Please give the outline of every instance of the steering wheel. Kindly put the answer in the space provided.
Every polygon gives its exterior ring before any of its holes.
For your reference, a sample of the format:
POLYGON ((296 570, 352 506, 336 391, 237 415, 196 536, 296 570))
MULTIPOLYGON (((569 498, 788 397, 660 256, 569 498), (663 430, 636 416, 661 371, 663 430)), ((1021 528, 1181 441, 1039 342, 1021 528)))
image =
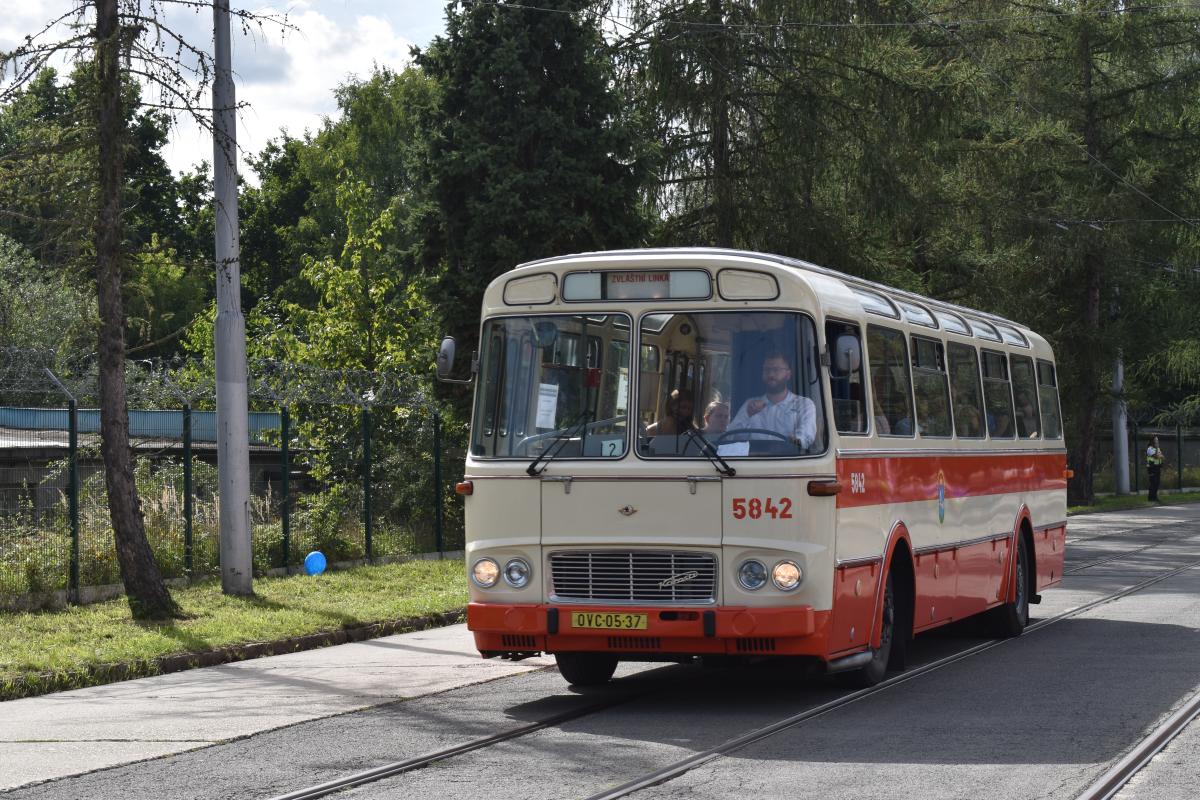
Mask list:
POLYGON ((774 437, 789 444, 794 443, 791 438, 774 430, 750 427, 745 427, 732 430, 728 430, 719 435, 715 442, 718 445, 724 442, 731 436, 742 434, 752 434, 756 433, 769 435, 774 437))

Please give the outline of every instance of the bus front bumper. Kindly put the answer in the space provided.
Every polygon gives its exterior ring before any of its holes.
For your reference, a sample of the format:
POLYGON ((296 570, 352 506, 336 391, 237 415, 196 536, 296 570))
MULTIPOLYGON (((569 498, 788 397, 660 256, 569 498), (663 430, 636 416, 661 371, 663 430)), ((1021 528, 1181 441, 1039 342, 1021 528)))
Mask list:
POLYGON ((511 654, 548 653, 577 651, 625 653, 640 656, 694 654, 771 655, 825 655, 827 651, 825 634, 830 611, 815 611, 809 606, 773 607, 724 607, 707 609, 634 606, 523 604, 495 604, 469 603, 467 611, 468 628, 473 632, 478 650, 486 657, 511 654), (627 627, 597 629, 579 623, 616 623, 627 627), (628 629, 631 618, 645 628, 628 629))

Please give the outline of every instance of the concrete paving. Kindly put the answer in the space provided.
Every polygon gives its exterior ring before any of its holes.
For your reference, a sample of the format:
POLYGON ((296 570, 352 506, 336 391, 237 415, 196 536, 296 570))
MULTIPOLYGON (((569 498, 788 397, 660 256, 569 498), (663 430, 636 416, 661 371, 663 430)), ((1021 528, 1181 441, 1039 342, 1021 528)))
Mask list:
POLYGON ((530 671, 553 664, 553 658, 538 658, 516 663, 481 659, 464 624, 361 642, 0 703, 0 790, 198 748, 280 727, 530 671))

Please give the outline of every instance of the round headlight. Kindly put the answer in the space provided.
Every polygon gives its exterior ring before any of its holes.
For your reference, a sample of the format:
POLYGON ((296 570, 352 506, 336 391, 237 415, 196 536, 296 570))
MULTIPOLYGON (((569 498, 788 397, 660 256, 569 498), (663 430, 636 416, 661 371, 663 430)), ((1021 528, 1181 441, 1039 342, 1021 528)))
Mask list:
POLYGON ((745 561, 739 566, 738 573, 738 580, 740 585, 744 588, 751 591, 759 589, 766 583, 767 575, 765 566, 761 562, 751 559, 745 561))
POLYGON ((525 560, 518 558, 514 558, 505 564, 504 575, 505 581, 511 586, 515 588, 522 588, 528 583, 530 575, 530 566, 525 560))
POLYGON ((500 571, 498 563, 494 560, 490 558, 482 558, 473 565, 472 570, 472 578, 477 585, 483 588, 490 588, 495 585, 499 577, 500 571))
POLYGON ((791 591, 798 587, 803 577, 803 572, 795 562, 786 559, 776 564, 772 571, 772 580, 776 587, 784 591, 791 591))

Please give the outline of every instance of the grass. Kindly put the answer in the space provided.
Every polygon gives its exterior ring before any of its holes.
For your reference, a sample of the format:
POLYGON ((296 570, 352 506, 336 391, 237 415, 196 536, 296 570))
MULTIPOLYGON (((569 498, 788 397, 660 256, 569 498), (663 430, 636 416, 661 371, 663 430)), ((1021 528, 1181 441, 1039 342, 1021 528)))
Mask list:
POLYGON ((375 623, 415 618, 462 609, 467 600, 463 561, 445 560, 363 567, 311 577, 305 576, 256 580, 254 597, 232 597, 223 595, 218 581, 205 582, 171 592, 187 618, 163 623, 135 623, 124 599, 54 611, 0 614, 0 699, 105 682, 104 672, 119 664, 122 678, 157 673, 156 658, 202 652, 224 647, 274 641, 375 623))
MULTIPOLYGON (((1137 495, 1114 495, 1096 498, 1096 504, 1084 506, 1073 506, 1068 508, 1068 514, 1083 514, 1100 512, 1132 509, 1155 506, 1160 504, 1149 502, 1144 494, 1137 495)), ((1200 502, 1200 492, 1176 492, 1160 490, 1159 495, 1164 505, 1171 505, 1200 502)))

